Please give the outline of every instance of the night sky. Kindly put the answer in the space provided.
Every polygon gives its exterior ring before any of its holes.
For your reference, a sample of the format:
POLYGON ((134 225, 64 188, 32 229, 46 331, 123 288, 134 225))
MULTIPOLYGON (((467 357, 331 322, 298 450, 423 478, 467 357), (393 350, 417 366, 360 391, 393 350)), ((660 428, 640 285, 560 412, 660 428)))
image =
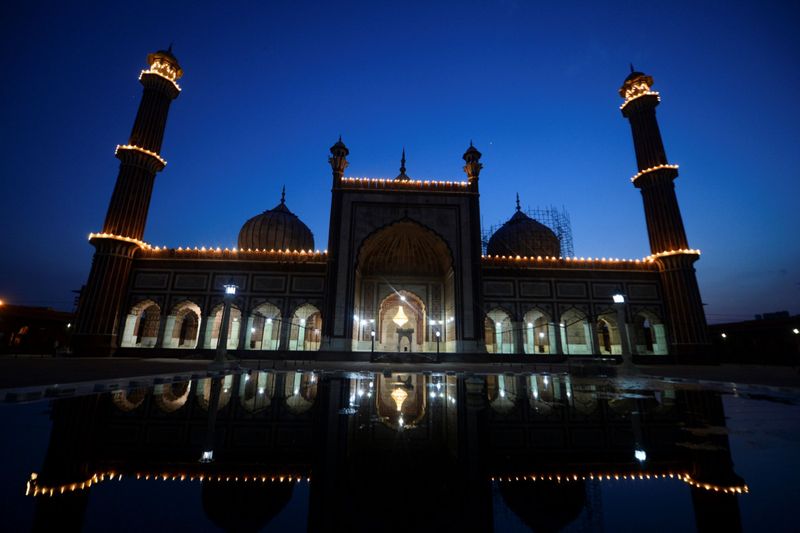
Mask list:
POLYGON ((416 179, 464 179, 461 157, 471 138, 484 155, 480 186, 484 227, 502 222, 513 213, 515 191, 526 206, 564 206, 571 216, 576 256, 640 258, 650 254, 640 194, 629 181, 636 169, 629 124, 620 116, 618 91, 630 64, 654 77, 663 100, 657 111, 669 161, 680 165, 677 192, 691 246, 704 252, 696 267, 709 322, 733 321, 776 310, 800 311, 800 247, 797 240, 800 187, 797 165, 800 142, 800 71, 798 67, 800 8, 796 2, 748 3, 613 2, 602 8, 590 2, 439 2, 307 3, 289 1, 245 4, 184 2, 127 3, 5 2, 0 10, 0 38, 5 62, 0 87, 0 215, 1 225, 0 298, 7 302, 72 309, 72 293, 88 276, 93 248, 87 243, 88 232, 100 230, 118 169, 113 147, 127 141, 142 91, 137 79, 147 54, 171 43, 184 71, 181 95, 172 105, 162 154, 170 164, 157 177, 144 239, 157 246, 234 246, 243 221, 278 204, 282 184, 287 187, 287 205, 310 226, 319 249, 327 248, 331 176, 327 151, 340 133, 350 150, 348 176, 395 177, 402 147, 407 148, 407 174, 416 179))

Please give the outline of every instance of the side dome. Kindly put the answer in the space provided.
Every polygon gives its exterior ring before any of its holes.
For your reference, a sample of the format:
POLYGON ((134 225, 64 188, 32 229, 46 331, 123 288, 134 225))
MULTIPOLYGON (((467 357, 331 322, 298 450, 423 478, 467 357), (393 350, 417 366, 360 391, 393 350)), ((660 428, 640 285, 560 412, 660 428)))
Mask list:
POLYGON ((487 255, 526 256, 530 257, 543 256, 559 257, 561 253, 561 247, 560 240, 550 228, 528 216, 520 208, 518 199, 517 210, 513 216, 496 231, 490 238, 487 245, 487 255))
POLYGON ((249 219, 242 227, 238 236, 238 249, 310 250, 314 249, 314 237, 309 228, 293 213, 285 206, 285 189, 282 194, 280 203, 274 208, 249 219))

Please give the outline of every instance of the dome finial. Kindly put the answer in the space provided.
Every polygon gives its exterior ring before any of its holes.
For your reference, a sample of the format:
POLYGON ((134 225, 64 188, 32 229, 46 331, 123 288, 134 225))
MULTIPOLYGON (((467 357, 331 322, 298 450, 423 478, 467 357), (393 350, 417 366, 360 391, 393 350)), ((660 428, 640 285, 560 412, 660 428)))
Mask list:
POLYGON ((521 211, 519 193, 516 193, 516 211, 519 212, 521 211))
POLYGON ((406 161, 405 150, 403 146, 401 158, 400 174, 394 179, 397 181, 410 181, 410 177, 406 175, 406 169, 405 165, 406 161))
POLYGON ((280 202, 281 204, 285 204, 285 184, 282 188, 281 198, 280 202))

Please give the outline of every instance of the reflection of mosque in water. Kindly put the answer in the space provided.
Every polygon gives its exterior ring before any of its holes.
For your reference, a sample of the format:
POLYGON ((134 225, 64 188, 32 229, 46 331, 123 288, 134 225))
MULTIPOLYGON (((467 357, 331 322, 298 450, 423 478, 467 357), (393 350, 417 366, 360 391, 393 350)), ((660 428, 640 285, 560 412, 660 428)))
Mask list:
POLYGON ((28 493, 36 498, 36 525, 43 530, 52 525, 80 527, 90 491, 103 491, 110 480, 137 483, 201 484, 203 510, 213 523, 230 530, 255 530, 269 522, 292 498, 297 484, 309 484, 308 518, 311 529, 364 531, 380 529, 427 530, 490 530, 498 504, 508 509, 535 531, 555 531, 570 524, 592 525, 602 515, 598 495, 607 483, 675 484, 690 493, 696 524, 702 532, 739 527, 738 498, 749 490, 733 470, 721 400, 716 393, 666 386, 654 391, 618 391, 613 382, 560 375, 495 375, 471 377, 398 373, 341 375, 250 371, 240 375, 155 386, 152 390, 121 391, 104 395, 56 400, 53 404, 50 443, 42 469, 29 482, 28 493))
POLYGON ((566 257, 563 232, 529 216, 520 206, 484 243, 481 234, 480 185, 498 187, 497 177, 481 178, 482 154, 472 143, 454 163, 454 171, 463 166, 464 180, 419 180, 408 176, 404 150, 398 176, 389 179, 345 177, 351 151, 340 138, 330 149, 331 185, 329 232, 326 251, 315 250, 314 234, 287 205, 285 190, 276 206, 244 221, 235 248, 159 247, 142 241, 155 177, 167 164, 160 155, 169 106, 181 91, 176 81, 183 72, 170 49, 148 55, 149 68, 139 75, 145 91, 128 144, 118 146, 119 173, 102 231, 89 236, 96 251, 88 281, 81 294, 73 346, 79 355, 187 355, 186 350, 214 350, 222 343, 239 357, 269 357, 274 351, 332 351, 330 358, 359 359, 352 352, 445 353, 450 359, 473 360, 477 354, 563 355, 617 354, 696 356, 708 348, 705 318, 693 266, 700 252, 689 247, 674 189, 677 167, 668 163, 654 110, 661 100, 650 76, 632 71, 620 88, 622 116, 630 120, 638 170, 632 181, 642 194, 651 252, 640 259, 566 257), (227 299, 223 287, 235 287, 227 299))

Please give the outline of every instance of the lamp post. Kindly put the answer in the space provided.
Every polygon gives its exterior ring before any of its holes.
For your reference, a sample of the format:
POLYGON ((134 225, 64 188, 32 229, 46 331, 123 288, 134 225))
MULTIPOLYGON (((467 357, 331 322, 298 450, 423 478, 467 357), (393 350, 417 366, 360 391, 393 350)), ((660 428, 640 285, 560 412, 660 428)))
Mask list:
POLYGON ((437 356, 439 355, 440 351, 440 342, 441 332, 438 330, 436 330, 435 334, 436 338, 437 352, 437 356))
POLYGON ((623 365, 627 367, 632 367, 632 362, 631 353, 625 314, 626 297, 621 293, 617 293, 612 296, 613 303, 616 310, 623 358, 623 365))
POLYGON ((224 366, 227 353, 228 327, 229 327, 232 302, 236 295, 238 287, 234 284, 226 284, 224 287, 223 310, 215 357, 213 366, 224 366))
POLYGON ((374 353, 375 343, 375 338, 376 334, 374 329, 372 329, 370 334, 371 336, 371 353, 375 354, 374 353))

